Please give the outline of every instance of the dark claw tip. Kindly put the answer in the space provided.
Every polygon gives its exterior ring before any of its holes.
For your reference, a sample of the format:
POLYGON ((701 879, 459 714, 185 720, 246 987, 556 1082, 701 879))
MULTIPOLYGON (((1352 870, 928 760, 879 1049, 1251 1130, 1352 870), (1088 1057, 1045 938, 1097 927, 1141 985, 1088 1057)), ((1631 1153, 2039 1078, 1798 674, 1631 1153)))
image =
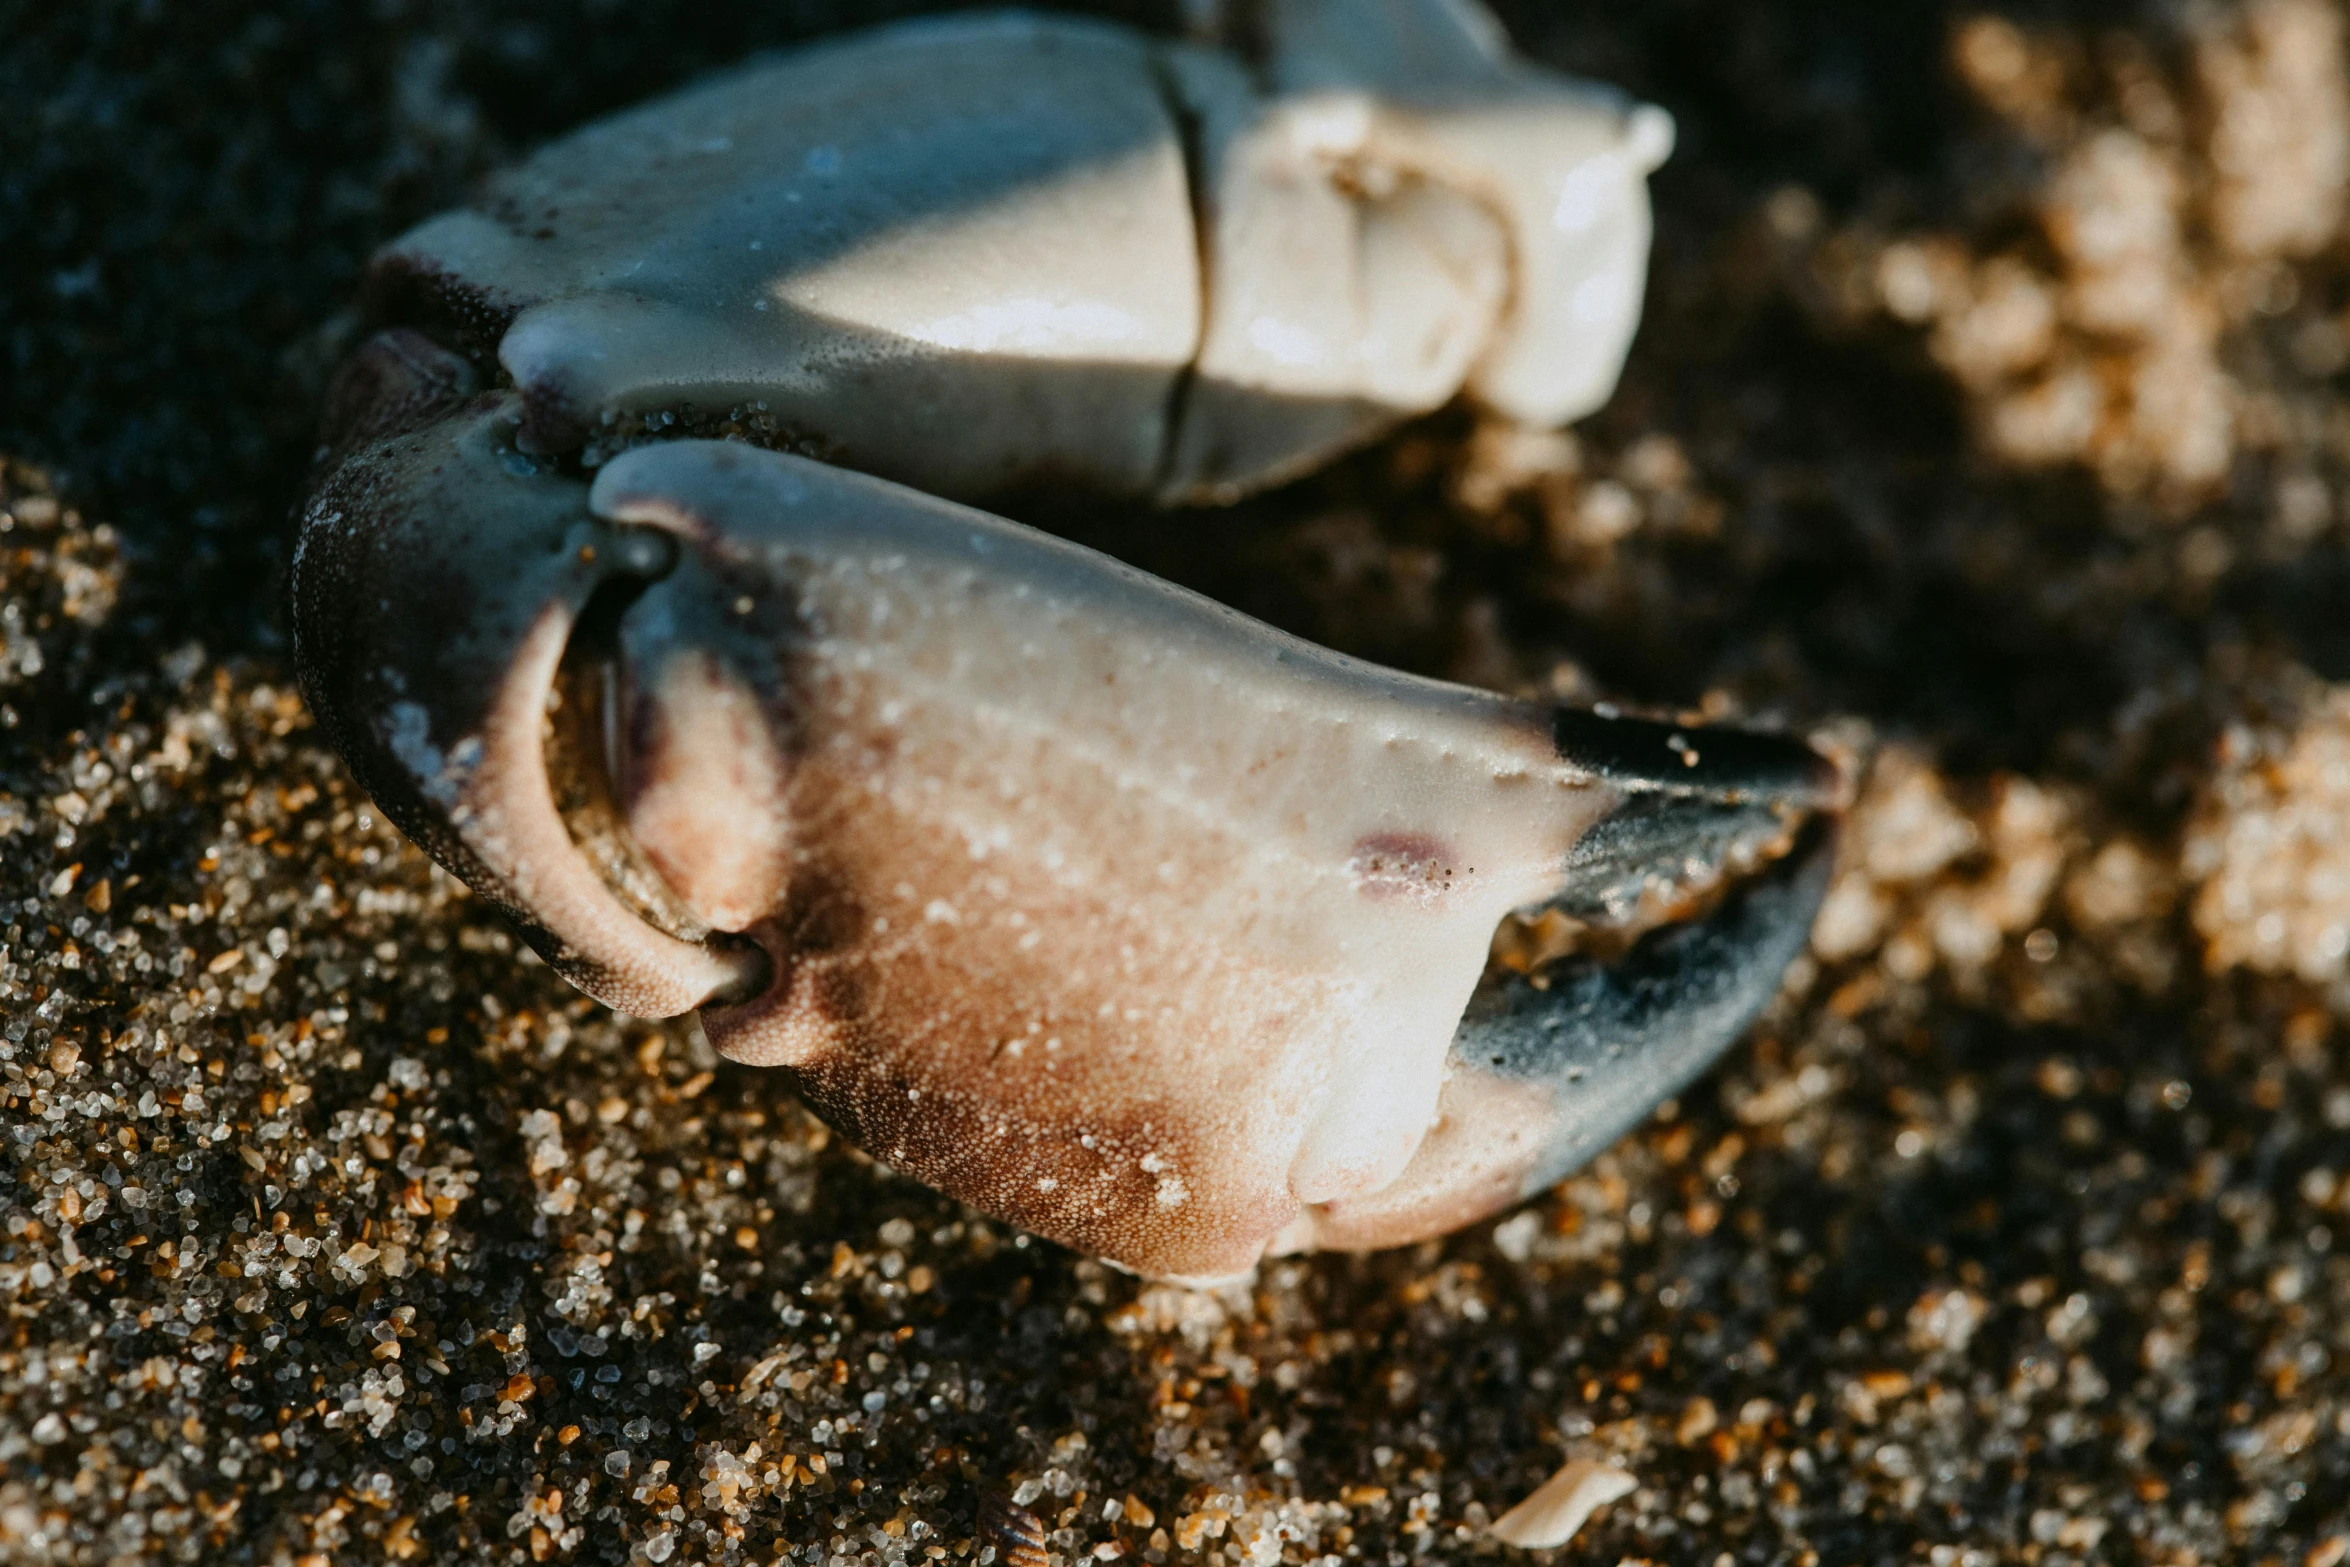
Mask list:
POLYGON ((1752 730, 1683 725, 1610 713, 1560 707, 1553 715, 1550 735, 1559 757, 1629 791, 1697 795, 1742 803, 1773 803, 1808 809, 1830 809, 1840 802, 1843 781, 1836 765, 1798 737, 1752 730))
POLYGON ((1615 963, 1572 961, 1549 972, 1541 989, 1529 978, 1488 976, 1469 1005, 1453 1047, 1460 1061, 1503 1078, 1548 1086, 1556 1092, 1557 1118, 1544 1157, 1523 1189, 1536 1191, 1602 1150, 1666 1097, 1680 1090, 1735 1041, 1775 994, 1789 965, 1801 953, 1831 877, 1836 834, 1824 817, 1805 827, 1791 853, 1740 889, 1706 920, 1655 930, 1615 963))

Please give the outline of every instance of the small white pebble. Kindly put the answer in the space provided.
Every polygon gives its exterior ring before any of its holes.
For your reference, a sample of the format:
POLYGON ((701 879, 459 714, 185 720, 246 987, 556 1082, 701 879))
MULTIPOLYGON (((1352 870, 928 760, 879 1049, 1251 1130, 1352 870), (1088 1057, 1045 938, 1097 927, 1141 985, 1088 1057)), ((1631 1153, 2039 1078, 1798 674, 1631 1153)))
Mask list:
POLYGON ((1552 1549, 1570 1541, 1597 1509, 1634 1491, 1638 1484, 1630 1473, 1612 1465, 1578 1459, 1571 1461, 1490 1527, 1492 1535, 1504 1543, 1526 1549, 1552 1549))

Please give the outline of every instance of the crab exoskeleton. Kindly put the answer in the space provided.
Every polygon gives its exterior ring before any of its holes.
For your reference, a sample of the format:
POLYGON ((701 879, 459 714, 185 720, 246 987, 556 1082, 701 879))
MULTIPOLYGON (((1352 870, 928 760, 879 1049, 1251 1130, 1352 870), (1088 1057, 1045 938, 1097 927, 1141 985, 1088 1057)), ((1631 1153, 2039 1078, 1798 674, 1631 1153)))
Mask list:
POLYGON ((296 648, 309 699, 362 782, 398 824, 515 921, 564 976, 621 1010, 654 1017, 695 1009, 722 1054, 789 1069, 813 1107, 883 1159, 978 1205, 1152 1275, 1227 1277, 1272 1249, 1385 1245, 1447 1230, 1555 1180, 1707 1064, 1772 993, 1819 900, 1838 776, 1797 740, 1554 709, 1393 673, 1302 643, 1100 556, 963 504, 1042 483, 1185 504, 1264 486, 1463 393, 1518 421, 1563 422, 1607 396, 1637 315, 1648 230, 1644 177, 1671 140, 1662 112, 1521 64, 1467 0, 1265 0, 1223 51, 1074 20, 1012 14, 905 23, 762 62, 572 134, 387 249, 370 272, 377 333, 339 379, 294 567, 296 648))

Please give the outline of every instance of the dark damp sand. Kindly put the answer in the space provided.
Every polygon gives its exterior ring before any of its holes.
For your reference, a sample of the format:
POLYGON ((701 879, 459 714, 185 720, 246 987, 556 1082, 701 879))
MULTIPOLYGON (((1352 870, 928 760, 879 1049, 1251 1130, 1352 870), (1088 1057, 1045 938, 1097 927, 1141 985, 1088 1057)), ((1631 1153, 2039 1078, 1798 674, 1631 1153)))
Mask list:
POLYGON ((1855 723, 1882 751, 1822 949, 1751 1043, 1593 1168, 1517 1214, 1408 1253, 1285 1261, 1221 1296, 1146 1287, 966 1213, 824 1136, 769 1074, 717 1064, 691 1030, 617 1020, 571 994, 370 814, 305 722, 278 633, 276 583, 317 397, 361 258, 505 156, 580 119, 867 7, 443 0, 369 6, 91 3, 22 8, 0 44, 0 517, 0 1559, 379 1561, 976 1560, 986 1495, 1024 1501, 1057 1558, 1454 1559, 1494 1553, 1481 1528, 1569 1456, 1617 1459, 1641 1480, 1575 1547, 1594 1561, 2340 1561, 2350 1480, 2350 1075, 2338 925, 2347 679, 2343 266, 2326 136, 2344 73, 2291 4, 2184 26, 2161 4, 2052 5, 2039 35, 1961 30, 1959 11, 1818 0, 1512 10, 1527 45, 1661 99, 1680 117, 1649 315, 1621 395, 1571 443, 1511 440, 1452 413, 1237 513, 1161 522, 1038 506, 1030 514, 1349 650, 1485 682, 1855 723), (2140 284, 2135 325, 2090 296, 2119 276, 2140 284))

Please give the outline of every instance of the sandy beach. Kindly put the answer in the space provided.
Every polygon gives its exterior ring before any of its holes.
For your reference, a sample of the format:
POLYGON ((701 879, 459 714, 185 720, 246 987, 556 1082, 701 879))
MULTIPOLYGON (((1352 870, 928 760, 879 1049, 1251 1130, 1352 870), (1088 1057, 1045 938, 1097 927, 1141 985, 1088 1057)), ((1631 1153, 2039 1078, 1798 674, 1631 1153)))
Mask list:
MULTIPOLYGON (((831 1136, 774 1075, 720 1061, 693 1025, 619 1018, 569 989, 371 809, 302 707, 285 642, 283 576, 327 375, 361 330, 354 285, 369 252, 545 138, 750 53, 922 5, 435 0, 86 4, 17 7, 0 34, 0 1558, 14 1564, 130 1562, 1293 1563, 1509 1559, 1490 1524, 1570 1460, 1632 1478, 1555 1560, 1705 1564, 2343 1562, 2350 1559, 2350 65, 2343 13, 2323 0, 1962 5, 1726 0, 1497 7, 1526 53, 1660 102, 1677 117, 1644 322, 1616 399, 1570 432, 1523 431, 1450 408, 1313 477, 1220 512, 1040 505, 1032 519, 1344 651, 1479 686, 1797 726, 1870 759, 1827 908, 1781 999, 1720 1066, 1582 1173, 1501 1218, 1412 1250, 1285 1259, 1214 1293, 1146 1284, 961 1208, 831 1136)), ((1168 28, 1178 7, 1135 2, 1094 12, 1168 28)))

